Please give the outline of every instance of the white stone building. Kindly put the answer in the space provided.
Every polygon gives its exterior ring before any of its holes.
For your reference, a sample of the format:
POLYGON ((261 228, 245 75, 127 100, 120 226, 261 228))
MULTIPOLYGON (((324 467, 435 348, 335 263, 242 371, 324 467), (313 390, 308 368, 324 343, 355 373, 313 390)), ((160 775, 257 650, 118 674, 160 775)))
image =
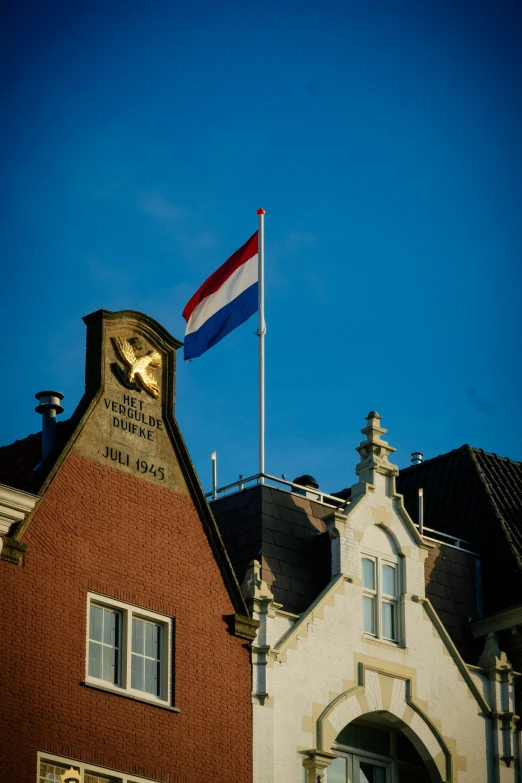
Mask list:
MULTIPOLYGON (((321 494, 316 486, 289 491, 261 485, 214 502, 214 511, 247 600, 260 626, 253 648, 254 783, 483 783, 513 783, 520 780, 520 738, 515 711, 515 673, 494 632, 479 640, 480 651, 475 662, 465 661, 427 594, 426 562, 434 549, 443 563, 456 547, 420 535, 396 489, 397 467, 387 459, 394 450, 384 441, 378 413, 369 413, 356 469, 358 481, 342 499, 321 494)), ((465 619, 480 621, 480 584, 472 579, 478 610, 465 619)), ((476 572, 456 560, 455 580, 476 572)), ((455 554, 475 562, 476 555, 457 542, 461 551, 455 554)))

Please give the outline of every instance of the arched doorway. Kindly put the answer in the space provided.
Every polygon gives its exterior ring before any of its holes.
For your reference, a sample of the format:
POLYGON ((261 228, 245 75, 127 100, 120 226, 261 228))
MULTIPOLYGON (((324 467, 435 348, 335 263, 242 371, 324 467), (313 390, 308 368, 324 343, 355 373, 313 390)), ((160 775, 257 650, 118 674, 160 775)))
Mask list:
POLYGON ((371 713, 348 724, 338 735, 331 750, 338 756, 327 768, 324 783, 440 783, 441 779, 434 765, 426 766, 420 754, 403 730, 408 727, 400 721, 392 720, 385 714, 371 713))

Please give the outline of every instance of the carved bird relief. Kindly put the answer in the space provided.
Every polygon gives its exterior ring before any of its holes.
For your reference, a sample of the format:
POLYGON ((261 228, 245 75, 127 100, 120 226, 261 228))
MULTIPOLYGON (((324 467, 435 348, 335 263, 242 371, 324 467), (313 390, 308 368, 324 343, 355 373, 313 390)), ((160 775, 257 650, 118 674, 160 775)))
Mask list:
POLYGON ((148 367, 161 367, 162 361, 161 355, 157 350, 150 351, 139 357, 131 341, 125 340, 118 337, 113 337, 112 340, 114 346, 122 360, 127 366, 127 379, 128 383, 135 383, 137 380, 145 390, 155 398, 159 398, 160 394, 160 390, 157 382, 153 375, 148 371, 148 367))

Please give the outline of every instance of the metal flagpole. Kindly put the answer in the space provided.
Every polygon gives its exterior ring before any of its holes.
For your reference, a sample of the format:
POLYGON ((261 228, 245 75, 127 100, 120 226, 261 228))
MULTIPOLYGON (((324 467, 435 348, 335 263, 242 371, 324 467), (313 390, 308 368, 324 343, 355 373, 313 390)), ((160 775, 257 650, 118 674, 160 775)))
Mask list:
POLYGON ((264 483, 263 475, 265 471, 265 394, 264 363, 264 339, 266 330, 264 316, 264 220, 265 210, 261 208, 257 209, 258 221, 258 326, 257 335, 259 339, 259 362, 258 369, 259 377, 258 381, 259 385, 259 473, 261 474, 260 483, 264 483))

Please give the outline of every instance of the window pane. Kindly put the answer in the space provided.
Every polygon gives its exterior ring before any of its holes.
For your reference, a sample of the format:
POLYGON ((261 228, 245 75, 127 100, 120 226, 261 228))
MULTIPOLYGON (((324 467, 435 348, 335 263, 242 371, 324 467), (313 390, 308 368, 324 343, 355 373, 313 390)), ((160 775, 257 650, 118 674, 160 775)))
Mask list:
POLYGON ((132 623, 132 651, 141 655, 145 654, 144 653, 144 622, 138 619, 133 618, 132 623))
POLYGON ((134 654, 132 655, 131 672, 131 688, 139 690, 144 690, 144 659, 140 656, 134 654))
POLYGON ((363 605, 364 627, 364 632, 368 633, 375 634, 376 631, 375 626, 375 598, 371 596, 363 596, 363 605))
POLYGON ((382 593, 392 597, 396 597, 396 571, 395 567, 388 565, 383 565, 382 570, 382 593))
POLYGON ((396 605, 393 603, 382 602, 382 633, 385 638, 396 640, 396 605))
POLYGON ((346 769, 346 758, 336 758, 329 766, 326 771, 325 783, 346 783, 347 778, 346 769))
POLYGON ((120 658, 120 646, 119 642, 121 618, 121 612, 91 604, 90 609, 89 637, 89 651, 88 672, 90 676, 115 684, 119 682, 120 658))
POLYGON ((95 642, 89 641, 89 659, 88 672, 90 676, 101 679, 102 671, 102 646, 95 642))
POLYGON ((112 610, 104 609, 104 621, 103 640, 106 645, 117 646, 118 630, 118 613, 112 610))
POLYGON ((102 667, 102 679, 108 682, 115 683, 113 667, 114 651, 112 648, 106 646, 103 648, 102 667))
POLYGON ((132 663, 131 680, 131 687, 157 696, 161 694, 161 649, 163 628, 159 624, 133 617, 132 663))
POLYGON ((375 590, 375 563, 371 560, 363 557, 362 562, 362 571, 363 587, 370 589, 375 590))
POLYGON ((158 695, 158 663, 151 659, 145 657, 145 685, 144 690, 149 693, 156 695, 158 695))
POLYGON ((147 622, 145 625, 145 655, 155 659, 159 658, 159 640, 161 627, 159 625, 147 622))
POLYGON ((60 776, 68 767, 61 765, 56 765, 53 761, 53 763, 40 762, 40 770, 39 783, 62 783, 62 779, 60 776))
POLYGON ((100 607, 91 604, 90 609, 90 639, 97 641, 102 641, 103 620, 103 609, 100 607))
POLYGON ((360 783, 386 783, 386 768, 364 762, 360 762, 360 783))

